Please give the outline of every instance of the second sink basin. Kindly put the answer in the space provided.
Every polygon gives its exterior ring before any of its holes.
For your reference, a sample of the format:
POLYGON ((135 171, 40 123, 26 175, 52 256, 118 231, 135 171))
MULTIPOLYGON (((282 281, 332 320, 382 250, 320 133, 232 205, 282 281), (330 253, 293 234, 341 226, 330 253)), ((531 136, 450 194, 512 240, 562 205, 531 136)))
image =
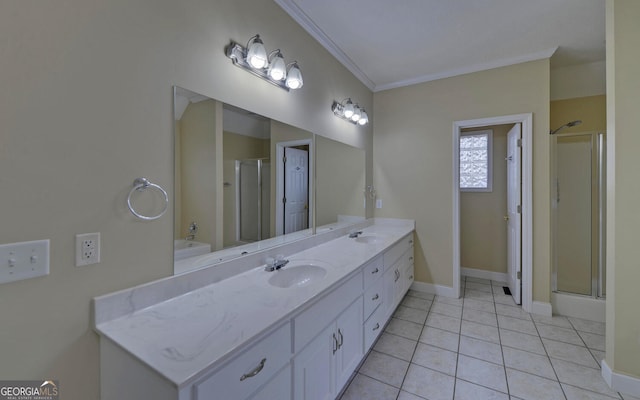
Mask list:
POLYGON ((366 235, 359 236, 354 240, 359 243, 372 244, 376 244, 382 242, 386 239, 386 237, 381 235, 375 234, 364 234, 366 235))
POLYGON ((315 263, 297 263, 293 262, 279 270, 269 273, 273 274, 267 281, 273 286, 283 288, 302 287, 324 278, 327 273, 326 268, 315 263))

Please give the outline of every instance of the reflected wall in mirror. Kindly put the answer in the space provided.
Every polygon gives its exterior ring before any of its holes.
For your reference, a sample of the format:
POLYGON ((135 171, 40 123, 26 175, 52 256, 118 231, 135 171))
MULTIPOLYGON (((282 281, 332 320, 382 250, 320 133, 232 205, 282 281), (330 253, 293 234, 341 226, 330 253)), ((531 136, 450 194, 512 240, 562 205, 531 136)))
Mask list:
POLYGON ((187 270, 209 265, 244 254, 311 234, 310 228, 313 217, 313 161, 313 134, 237 107, 232 106, 176 86, 174 92, 175 142, 175 195, 174 248, 175 272, 180 273, 177 263, 198 258, 187 270), (203 257, 213 251, 215 256, 203 257))
POLYGON ((365 151, 328 138, 316 135, 316 224, 318 232, 340 225, 365 220, 365 199, 364 195, 365 183, 365 151))

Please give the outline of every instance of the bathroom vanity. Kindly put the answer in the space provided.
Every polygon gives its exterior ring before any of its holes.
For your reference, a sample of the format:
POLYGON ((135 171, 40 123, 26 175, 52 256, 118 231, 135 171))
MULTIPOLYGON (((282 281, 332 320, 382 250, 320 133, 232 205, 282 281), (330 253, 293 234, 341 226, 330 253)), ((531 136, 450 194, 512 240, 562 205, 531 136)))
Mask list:
POLYGON ((94 299, 95 330, 100 334, 101 368, 101 398, 105 400, 118 399, 234 399, 333 399, 339 394, 382 330, 413 281, 413 240, 414 222, 410 220, 374 219, 353 226, 340 228, 222 264, 161 280, 94 299), (265 259, 282 253, 289 262, 281 269, 270 272, 265 270, 265 259), (354 230, 362 233, 352 238, 354 230))

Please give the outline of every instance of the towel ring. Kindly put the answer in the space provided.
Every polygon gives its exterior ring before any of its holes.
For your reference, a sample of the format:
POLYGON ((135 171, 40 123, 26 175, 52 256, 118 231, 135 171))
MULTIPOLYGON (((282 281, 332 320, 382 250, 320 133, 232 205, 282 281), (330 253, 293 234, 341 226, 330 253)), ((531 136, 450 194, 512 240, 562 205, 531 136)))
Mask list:
POLYGON ((127 204, 130 211, 134 216, 145 221, 149 221, 157 219, 163 216, 166 212, 168 208, 169 199, 166 191, 160 186, 156 184, 152 183, 146 178, 142 177, 143 178, 136 178, 133 183, 133 187, 130 191, 127 198, 127 204), (142 191, 148 188, 153 188, 160 192, 164 197, 164 207, 160 213, 154 216, 146 216, 139 213, 134 209, 131 202, 131 198, 132 194, 136 191, 142 191))

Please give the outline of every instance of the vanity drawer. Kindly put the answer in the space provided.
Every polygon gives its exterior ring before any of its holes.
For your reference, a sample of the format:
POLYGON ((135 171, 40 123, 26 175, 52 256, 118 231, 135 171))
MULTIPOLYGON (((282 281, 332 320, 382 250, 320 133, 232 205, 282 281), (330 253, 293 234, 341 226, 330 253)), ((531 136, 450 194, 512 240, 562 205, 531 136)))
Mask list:
POLYGON ((340 286, 318 301, 298 316, 294 318, 294 352, 299 351, 330 323, 358 297, 362 294, 363 290, 362 283, 363 282, 362 273, 358 273, 340 286))
POLYGON ((382 302, 383 296, 384 281, 380 279, 375 282, 370 288, 366 290, 364 297, 364 318, 367 319, 373 312, 382 302))
POLYGON ((365 354, 367 350, 368 351, 379 335, 382 332, 386 322, 385 319, 385 307, 378 307, 365 323, 364 326, 364 344, 365 354))
POLYGON ((218 398, 223 399, 244 399, 271 379, 291 358, 291 330, 290 323, 286 323, 268 336, 227 364, 217 372, 194 385, 194 399, 203 399, 218 398))
POLYGON ((394 265, 399 258, 409 249, 413 247, 413 233, 410 234, 401 239, 398 243, 384 253, 383 257, 385 270, 394 265))
POLYGON ((363 270, 364 278, 364 286, 365 290, 374 282, 379 279, 382 275, 384 271, 383 264, 383 257, 379 256, 364 266, 363 270))

